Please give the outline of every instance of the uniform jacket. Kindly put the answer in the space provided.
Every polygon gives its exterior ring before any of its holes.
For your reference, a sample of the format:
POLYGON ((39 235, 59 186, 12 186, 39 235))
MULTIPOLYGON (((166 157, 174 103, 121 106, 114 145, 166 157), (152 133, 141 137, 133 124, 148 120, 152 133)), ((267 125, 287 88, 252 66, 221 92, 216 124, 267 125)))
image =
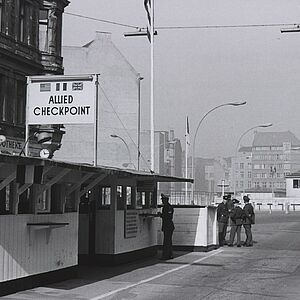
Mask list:
POLYGON ((230 217, 232 221, 232 224, 230 224, 234 226, 241 225, 243 224, 244 215, 244 212, 242 208, 238 206, 237 206, 233 208, 233 209, 230 213, 230 217))
POLYGON ((174 208, 168 203, 169 204, 164 205, 162 209, 162 215, 161 213, 162 223, 162 231, 171 231, 175 229, 173 221, 174 208))
POLYGON ((248 225, 253 224, 255 223, 254 219, 254 215, 255 216, 253 207, 250 203, 246 203, 243 209, 244 213, 244 219, 243 224, 248 225))
POLYGON ((218 205, 217 210, 217 221, 221 223, 228 223, 229 215, 229 213, 227 205, 223 202, 222 202, 218 205))

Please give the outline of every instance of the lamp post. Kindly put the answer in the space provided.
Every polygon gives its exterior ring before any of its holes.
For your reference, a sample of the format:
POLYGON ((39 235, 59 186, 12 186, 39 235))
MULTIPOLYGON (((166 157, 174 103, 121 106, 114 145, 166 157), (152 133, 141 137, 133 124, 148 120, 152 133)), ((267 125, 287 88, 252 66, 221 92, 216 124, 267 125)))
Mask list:
POLYGON ((197 134, 200 126, 207 115, 215 110, 224 106, 239 106, 244 105, 248 102, 244 101, 242 102, 231 102, 219 105, 213 108, 206 113, 199 122, 196 130, 194 135, 193 142, 192 161, 192 174, 194 179, 194 183, 192 185, 192 201, 194 201, 194 197, 195 181, 195 169, 194 165, 195 155, 195 146, 197 134))
POLYGON ((114 134, 109 135, 113 138, 117 138, 121 140, 124 144, 125 145, 128 152, 129 160, 129 164, 127 165, 131 164, 129 165, 133 165, 131 157, 131 155, 129 147, 125 140, 121 137, 115 134, 114 134))
POLYGON ((138 146, 137 168, 139 171, 140 167, 140 143, 141 125, 141 82, 144 78, 145 77, 141 77, 139 73, 138 82, 138 143, 137 147, 138 146))
POLYGON ((241 140, 247 133, 254 129, 259 128, 265 128, 269 127, 273 125, 272 123, 265 123, 267 124, 263 124, 255 126, 254 126, 245 131, 240 137, 237 143, 235 153, 235 161, 236 159, 234 166, 234 172, 233 176, 234 180, 233 187, 234 185, 234 195, 236 195, 236 167, 238 151, 241 140))

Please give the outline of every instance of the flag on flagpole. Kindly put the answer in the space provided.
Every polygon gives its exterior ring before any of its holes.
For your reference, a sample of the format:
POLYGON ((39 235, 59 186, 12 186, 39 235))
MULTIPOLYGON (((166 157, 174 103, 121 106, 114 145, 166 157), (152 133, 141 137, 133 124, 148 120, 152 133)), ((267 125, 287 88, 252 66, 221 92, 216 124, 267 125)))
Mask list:
POLYGON ((147 36, 150 43, 151 43, 151 36, 150 31, 151 33, 151 28, 153 21, 152 19, 151 21, 151 0, 144 0, 144 5, 147 15, 148 24, 147 25, 147 36))
POLYGON ((190 146, 190 138, 189 123, 188 117, 187 115, 186 122, 186 135, 185 133, 186 141, 186 145, 189 146, 190 146))

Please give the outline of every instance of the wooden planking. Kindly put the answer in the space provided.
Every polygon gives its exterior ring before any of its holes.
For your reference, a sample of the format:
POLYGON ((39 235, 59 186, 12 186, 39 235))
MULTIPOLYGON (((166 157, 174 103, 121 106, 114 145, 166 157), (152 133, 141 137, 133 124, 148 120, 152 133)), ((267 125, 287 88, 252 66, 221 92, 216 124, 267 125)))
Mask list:
POLYGON ((10 215, 0 216, 0 282, 59 269, 75 265, 77 264, 78 222, 78 217, 77 213, 70 213, 62 215, 10 215), (31 233, 32 243, 30 243, 29 234, 30 229, 28 228, 27 223, 32 222, 69 222, 68 226, 63 227, 51 230, 49 241, 47 244, 46 229, 35 230, 31 233))

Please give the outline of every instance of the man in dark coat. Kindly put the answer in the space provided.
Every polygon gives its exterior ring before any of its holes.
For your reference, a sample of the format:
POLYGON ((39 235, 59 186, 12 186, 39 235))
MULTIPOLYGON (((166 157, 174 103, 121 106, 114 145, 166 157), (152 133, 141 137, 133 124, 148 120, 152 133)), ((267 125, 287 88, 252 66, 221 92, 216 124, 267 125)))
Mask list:
POLYGON ((221 247, 225 244, 225 240, 228 223, 229 215, 228 204, 227 206, 228 196, 226 195, 223 196, 223 201, 218 205, 217 210, 217 220, 218 224, 219 240, 219 246, 221 247))
POLYGON ((172 244, 172 237, 174 229, 175 229, 173 221, 174 208, 172 206, 169 202, 169 198, 166 194, 161 194, 161 197, 163 205, 162 212, 157 214, 162 218, 162 230, 164 235, 163 244, 163 251, 161 259, 165 260, 168 259, 172 259, 173 257, 172 244))
POLYGON ((253 207, 249 201, 250 201, 249 197, 248 196, 244 196, 243 199, 245 204, 243 209, 244 213, 243 227, 245 228, 246 240, 244 244, 244 246, 250 247, 253 246, 252 234, 251 225, 255 223, 255 216, 253 207))
POLYGON ((241 229, 243 222, 244 216, 244 212, 242 208, 239 205, 240 202, 236 199, 231 200, 233 201, 234 206, 231 212, 230 213, 231 222, 230 239, 228 246, 232 247, 234 242, 235 236, 236 233, 237 235, 237 247, 241 247, 241 229))

